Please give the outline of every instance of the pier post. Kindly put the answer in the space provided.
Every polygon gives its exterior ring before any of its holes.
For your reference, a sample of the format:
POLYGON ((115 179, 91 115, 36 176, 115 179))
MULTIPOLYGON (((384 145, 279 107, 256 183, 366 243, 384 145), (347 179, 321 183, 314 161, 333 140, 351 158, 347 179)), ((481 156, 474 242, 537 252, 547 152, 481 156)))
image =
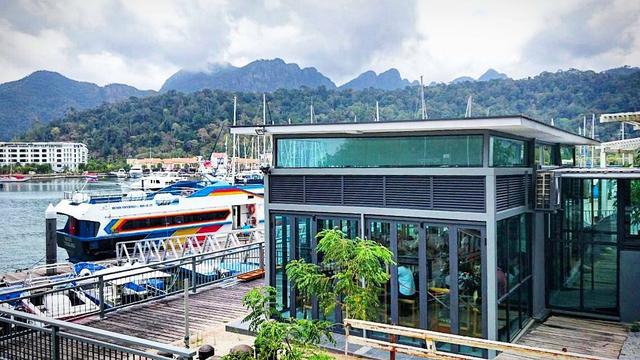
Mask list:
MULTIPOLYGON (((46 249, 46 264, 49 265, 57 263, 57 246, 56 241, 57 219, 57 215, 55 209, 50 203, 45 212, 46 230, 45 229, 46 249)), ((54 267, 47 267, 46 272, 47 277, 48 276, 57 274, 57 269, 54 267)))
POLYGON ((184 336, 184 340, 185 348, 189 349, 190 338, 190 334, 189 327, 190 329, 189 318, 189 278, 185 279, 183 285, 184 291, 184 316, 185 320, 184 325, 185 327, 184 332, 185 332, 184 336))

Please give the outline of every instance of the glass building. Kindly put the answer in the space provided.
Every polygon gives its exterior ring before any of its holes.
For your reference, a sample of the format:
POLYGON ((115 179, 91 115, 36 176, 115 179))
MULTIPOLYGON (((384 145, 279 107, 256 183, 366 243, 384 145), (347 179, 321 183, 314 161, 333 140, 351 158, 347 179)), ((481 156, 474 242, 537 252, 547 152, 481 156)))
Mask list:
MULTIPOLYGON (((633 284, 639 281, 640 241, 640 173, 635 181, 631 172, 575 169, 575 146, 597 146, 596 141, 520 116, 458 119, 361 123, 280 125, 233 128, 234 134, 266 134, 273 140, 273 164, 265 178, 266 230, 268 234, 267 282, 277 289, 279 312, 288 317, 329 319, 339 324, 344 316, 338 307, 332 314, 324 314, 315 301, 303 301, 287 278, 284 267, 294 258, 319 263, 322 254, 316 253, 316 234, 323 229, 338 228, 351 237, 369 238, 391 249, 396 265, 389 267, 390 279, 383 292, 378 322, 511 342, 534 320, 556 312, 628 321, 640 319, 640 308, 635 306, 640 290, 633 284)), ((451 351, 482 356, 477 349, 456 348, 451 351)))

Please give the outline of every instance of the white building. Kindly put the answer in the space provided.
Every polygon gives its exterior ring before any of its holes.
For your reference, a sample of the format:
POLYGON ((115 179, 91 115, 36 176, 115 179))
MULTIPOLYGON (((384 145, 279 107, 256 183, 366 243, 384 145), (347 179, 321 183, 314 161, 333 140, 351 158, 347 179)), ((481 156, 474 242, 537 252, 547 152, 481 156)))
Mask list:
POLYGON ((71 170, 77 170, 79 165, 87 163, 88 155, 88 150, 86 145, 81 143, 55 142, 0 142, 0 166, 15 164, 50 164, 54 171, 59 172, 66 169, 71 170))

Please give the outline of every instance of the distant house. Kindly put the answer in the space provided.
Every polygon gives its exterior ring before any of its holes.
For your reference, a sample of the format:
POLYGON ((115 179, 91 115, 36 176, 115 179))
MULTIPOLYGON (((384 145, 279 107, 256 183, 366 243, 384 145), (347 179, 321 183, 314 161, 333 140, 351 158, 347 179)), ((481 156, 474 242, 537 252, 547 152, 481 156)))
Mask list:
POLYGON ((76 171, 81 164, 86 164, 88 159, 88 150, 86 145, 81 143, 57 142, 0 142, 0 166, 14 164, 50 164, 53 171, 60 172, 66 170, 76 171))
MULTIPOLYGON (((520 115, 499 117, 358 123, 308 124, 232 128, 232 133, 251 136, 258 129, 274 140, 273 165, 265 179, 265 232, 267 236, 267 283, 277 289, 277 308, 284 316, 324 318, 340 324, 344 316, 340 309, 325 317, 315 300, 305 304, 288 281, 284 267, 294 258, 318 263, 316 234, 324 229, 338 228, 348 236, 372 239, 390 248, 398 265, 390 267, 390 282, 385 286, 379 322, 510 342, 535 318, 558 312, 630 322, 640 320, 639 293, 640 264, 640 200, 631 195, 631 190, 640 187, 640 171, 575 168, 576 146, 598 146, 598 142, 520 115)), ((479 349, 458 349, 469 355, 483 355, 479 349)))

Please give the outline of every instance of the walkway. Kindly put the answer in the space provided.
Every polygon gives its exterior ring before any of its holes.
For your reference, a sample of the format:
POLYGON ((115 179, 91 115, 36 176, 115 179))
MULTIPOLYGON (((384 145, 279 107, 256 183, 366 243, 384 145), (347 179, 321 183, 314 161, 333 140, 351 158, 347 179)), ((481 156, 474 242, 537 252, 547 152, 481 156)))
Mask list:
MULTIPOLYGON (((171 343, 183 339, 184 335, 184 306, 183 295, 179 294, 163 299, 124 308, 108 314, 101 321, 97 315, 81 319, 74 322, 97 328, 121 333, 146 339, 167 343, 171 343)), ((248 282, 238 282, 234 279, 203 288, 199 288, 196 294, 189 293, 191 333, 202 333, 206 329, 243 317, 247 314, 247 309, 242 306, 242 298, 250 289, 263 285, 264 280, 256 280, 248 282)))
MULTIPOLYGON (((624 325, 619 323, 606 321, 553 315, 543 323, 534 325, 517 343, 530 346, 562 351, 564 350, 584 354, 616 359, 620 356, 623 345, 627 337, 627 331, 624 325)), ((500 360, 533 359, 533 357, 515 356, 507 354, 502 354, 496 358, 500 360)))

